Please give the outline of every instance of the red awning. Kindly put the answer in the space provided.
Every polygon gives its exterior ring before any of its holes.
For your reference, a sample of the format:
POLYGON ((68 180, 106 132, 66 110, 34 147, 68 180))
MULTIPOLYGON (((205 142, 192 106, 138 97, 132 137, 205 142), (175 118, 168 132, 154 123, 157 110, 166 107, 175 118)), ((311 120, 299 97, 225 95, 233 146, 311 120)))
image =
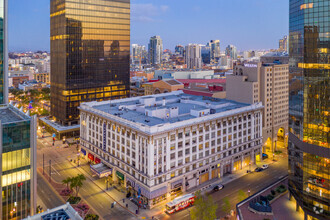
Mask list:
POLYGON ((95 163, 97 164, 101 162, 101 161, 97 156, 95 159, 95 163))
POLYGON ((93 155, 90 153, 88 153, 88 158, 93 161, 94 161, 94 155, 93 155))

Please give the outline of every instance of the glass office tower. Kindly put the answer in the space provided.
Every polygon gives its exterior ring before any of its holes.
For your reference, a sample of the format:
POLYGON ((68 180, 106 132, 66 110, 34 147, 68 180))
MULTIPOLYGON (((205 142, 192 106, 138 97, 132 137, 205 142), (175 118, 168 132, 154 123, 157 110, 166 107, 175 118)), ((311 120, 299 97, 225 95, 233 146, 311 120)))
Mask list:
POLYGON ((4 104, 7 103, 8 90, 7 83, 8 71, 7 62, 8 58, 7 45, 7 6, 8 0, 0 0, 0 104, 4 104))
POLYGON ((79 112, 78 107, 81 102, 98 101, 128 97, 129 93, 130 25, 130 0, 51 0, 50 15, 51 21, 51 114, 63 125, 73 125, 79 123, 79 112))
POLYGON ((302 208, 305 214, 305 219, 330 219, 330 147, 329 112, 330 104, 329 100, 330 70, 330 0, 290 0, 290 28, 289 43, 290 65, 290 105, 289 109, 290 117, 289 124, 290 128, 288 149, 289 153, 289 187, 290 193, 295 199, 297 203, 297 209, 302 208))
POLYGON ((0 175, 1 179, 0 186, 2 193, 0 200, 0 219, 6 220, 11 219, 21 219, 34 214, 36 206, 36 183, 37 179, 36 168, 36 117, 30 117, 21 112, 16 108, 10 105, 0 105, 0 159, 0 175))

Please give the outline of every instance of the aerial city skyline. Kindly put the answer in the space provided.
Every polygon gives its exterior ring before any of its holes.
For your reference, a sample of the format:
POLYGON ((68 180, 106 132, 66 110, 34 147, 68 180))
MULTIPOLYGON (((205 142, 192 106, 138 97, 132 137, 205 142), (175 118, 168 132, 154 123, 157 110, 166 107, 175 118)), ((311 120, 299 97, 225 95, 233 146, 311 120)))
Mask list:
MULTIPOLYGON (((156 35, 161 36, 164 42, 164 49, 169 49, 174 50, 175 44, 183 44, 196 43, 205 44, 211 39, 220 39, 222 44, 227 45, 231 44, 236 45, 239 51, 269 49, 277 47, 277 40, 288 34, 288 5, 286 0, 277 0, 279 1, 268 0, 264 1, 254 0, 247 2, 243 0, 239 0, 232 3, 225 1, 210 0, 208 4, 188 4, 186 0, 178 2, 166 1, 142 0, 131 2, 131 8, 132 14, 131 19, 132 23, 131 30, 131 43, 141 44, 147 46, 149 42, 149 37, 156 35), (231 11, 234 6, 236 14, 232 15, 231 11), (213 4, 213 8, 208 6, 213 4), (195 16, 196 13, 201 16, 195 16), (244 34, 244 38, 240 37, 244 34)), ((9 45, 9 50, 21 52, 42 50, 45 51, 50 51, 49 12, 49 1, 39 0, 13 0, 9 2, 9 34, 10 38, 9 45), (22 24, 21 20, 25 20, 30 26, 22 24), (33 6, 38 4, 38 8, 33 6)))
POLYGON ((330 0, 238 0, 234 1, 210 0, 206 2, 143 0, 0 0, 0 187, 2 194, 0 198, 0 218, 6 220, 16 219, 37 220, 47 219, 98 220, 172 219, 177 220, 226 219, 230 220, 255 219, 325 220, 330 218, 329 84, 330 62, 329 20, 330 0))

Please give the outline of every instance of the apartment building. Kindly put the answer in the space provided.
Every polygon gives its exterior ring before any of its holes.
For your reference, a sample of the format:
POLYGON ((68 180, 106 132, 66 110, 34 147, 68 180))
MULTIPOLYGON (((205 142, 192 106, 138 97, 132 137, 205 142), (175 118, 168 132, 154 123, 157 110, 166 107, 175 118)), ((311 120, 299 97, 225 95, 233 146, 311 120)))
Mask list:
MULTIPOLYGON (((181 90, 169 93, 109 101, 84 103, 80 106, 80 128, 81 152, 88 160, 101 166, 107 167, 112 178, 115 182, 128 188, 135 197, 140 191, 142 200, 149 208, 164 200, 172 199, 189 189, 210 180, 223 177, 227 173, 239 170, 261 159, 262 145, 262 111, 263 107, 261 103, 247 104, 225 100, 184 94, 181 90)), ((102 168, 102 172, 106 169, 102 168)))
POLYGON ((286 142, 288 129, 288 81, 288 64, 283 64, 277 60, 271 63, 251 63, 235 64, 233 71, 233 75, 228 75, 226 85, 226 97, 227 99, 250 104, 262 102, 263 106, 265 107, 263 113, 263 152, 273 152, 284 147, 286 142))

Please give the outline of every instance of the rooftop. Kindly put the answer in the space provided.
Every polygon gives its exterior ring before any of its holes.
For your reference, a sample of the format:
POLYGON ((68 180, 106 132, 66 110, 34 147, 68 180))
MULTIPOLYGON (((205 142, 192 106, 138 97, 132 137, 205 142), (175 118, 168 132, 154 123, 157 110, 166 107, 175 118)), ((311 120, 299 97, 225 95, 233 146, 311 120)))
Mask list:
POLYGON ((127 124, 131 127, 135 127, 145 132, 158 132, 175 128, 175 127, 198 123, 216 118, 224 117, 230 115, 263 107, 260 103, 251 105, 228 100, 187 94, 183 93, 183 91, 175 91, 175 92, 139 97, 130 98, 118 100, 99 102, 91 102, 81 104, 80 109, 94 113, 104 117, 108 117, 112 120, 127 124))
POLYGON ((30 117, 11 105, 0 105, 0 120, 2 124, 10 123, 19 121, 23 121, 30 120, 30 117))
POLYGON ((288 55, 288 53, 286 52, 270 52, 266 54, 261 57, 287 57, 288 55))
POLYGON ((68 203, 65 204, 60 206, 44 212, 37 214, 33 216, 29 216, 23 220, 53 220, 57 219, 68 220, 81 220, 83 219, 73 207, 68 203))

